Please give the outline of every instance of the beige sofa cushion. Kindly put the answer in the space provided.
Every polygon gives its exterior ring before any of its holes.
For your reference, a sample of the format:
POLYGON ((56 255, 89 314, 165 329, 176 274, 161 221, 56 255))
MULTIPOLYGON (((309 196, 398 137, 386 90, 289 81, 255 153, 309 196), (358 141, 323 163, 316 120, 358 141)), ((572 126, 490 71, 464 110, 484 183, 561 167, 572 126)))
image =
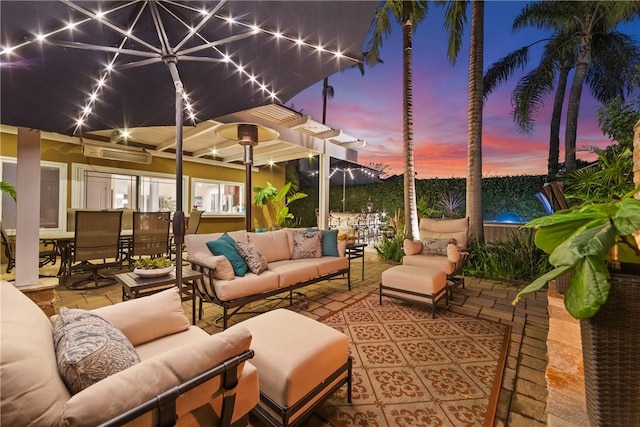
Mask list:
POLYGON ((315 258, 311 259, 303 259, 279 261, 275 262, 269 264, 269 271, 277 274, 279 278, 279 287, 283 288, 312 279, 319 276, 319 269, 317 263, 313 262, 315 258))
POLYGON ((12 284, 0 280, 0 298, 2 302, 0 313, 0 329, 2 337, 0 351, 0 380, 1 390, 0 413, 0 425, 7 426, 45 425, 50 426, 57 424, 58 416, 70 395, 58 373, 54 348, 51 323, 42 310, 12 284))
MULTIPOLYGON (((210 233, 208 234, 191 234, 185 235, 185 246, 187 253, 187 255, 190 259, 195 253, 202 252, 211 254, 206 245, 207 241, 218 240, 224 233, 210 233)), ((238 241, 247 242, 247 232, 244 230, 239 230, 226 233, 235 241, 238 242, 238 241)))
MULTIPOLYGON (((221 280, 216 280, 213 284, 216 296, 222 301, 229 301, 238 298, 262 293, 273 290, 278 289, 278 275, 270 271, 266 271, 258 275, 248 273, 242 277, 236 277, 233 281, 221 280)), ((207 295, 214 295, 211 290, 211 286, 208 280, 204 280, 207 295)))
POLYGON ((95 314, 99 315, 119 328, 134 346, 148 342, 164 336, 186 330, 190 325, 189 319, 185 315, 182 307, 182 303, 177 286, 167 290, 142 298, 130 300, 116 305, 107 306, 92 310, 95 314))
POLYGON ((317 266, 319 275, 324 275, 335 272, 341 270, 347 269, 349 265, 349 260, 345 257, 336 257, 326 256, 321 258, 305 259, 306 262, 317 266))
POLYGON ((262 233, 247 233, 248 241, 258 249, 265 257, 269 263, 276 261, 287 260, 291 259, 291 250, 287 233, 287 230, 281 230, 273 231, 262 233))

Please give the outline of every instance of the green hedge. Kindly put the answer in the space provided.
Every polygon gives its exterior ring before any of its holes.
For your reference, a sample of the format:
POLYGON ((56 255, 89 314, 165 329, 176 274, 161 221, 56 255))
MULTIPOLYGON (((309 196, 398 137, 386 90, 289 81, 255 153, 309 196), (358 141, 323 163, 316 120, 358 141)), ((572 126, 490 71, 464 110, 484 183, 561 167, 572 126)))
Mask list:
MULTIPOLYGON (((541 204, 535 196, 545 182, 546 176, 513 176, 484 178, 482 183, 483 191, 483 212, 485 222, 498 221, 507 219, 525 222, 545 214, 541 204)), ((374 211, 392 213, 404 207, 402 177, 393 177, 382 182, 363 185, 346 186, 345 208, 347 212, 359 212, 365 209, 369 200, 373 203, 374 211)), ((417 202, 420 216, 428 216, 439 217, 444 215, 443 211, 437 207, 439 202, 448 192, 455 192, 464 200, 466 191, 465 178, 452 178, 448 179, 428 179, 416 180, 417 202)), ((291 209, 301 226, 314 226, 317 222, 315 212, 318 206, 318 182, 317 178, 301 178, 301 191, 307 193, 309 197, 292 203, 291 209)), ((330 190, 330 211, 342 211, 342 186, 332 186, 330 190)), ((456 212, 462 218, 466 213, 463 207, 456 212)))

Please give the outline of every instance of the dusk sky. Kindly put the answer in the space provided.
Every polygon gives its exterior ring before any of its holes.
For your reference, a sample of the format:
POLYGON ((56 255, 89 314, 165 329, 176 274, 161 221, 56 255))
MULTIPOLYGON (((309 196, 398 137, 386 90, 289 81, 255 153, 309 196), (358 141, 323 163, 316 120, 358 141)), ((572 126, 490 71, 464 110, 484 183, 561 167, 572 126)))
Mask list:
MULTIPOLYGON (((447 41, 443 23, 444 9, 430 3, 429 13, 416 32, 413 45, 414 139, 417 178, 466 177, 467 139, 467 84, 470 20, 465 30, 464 41, 456 66, 451 66, 446 55, 447 41)), ((358 163, 377 162, 391 166, 390 173, 403 173, 402 96, 402 38, 400 27, 396 25, 381 52, 384 63, 368 69, 363 77, 357 69, 331 75, 329 82, 335 89, 335 96, 327 102, 327 125, 367 141, 367 146, 358 150, 358 163)), ((549 127, 553 93, 546 99, 544 108, 537 117, 534 131, 530 136, 518 133, 512 118, 511 92, 522 72, 498 88, 485 103, 483 125, 483 176, 546 174, 548 153, 549 127)), ((484 69, 510 52, 545 37, 547 32, 531 29, 512 32, 513 19, 527 2, 515 1, 487 1, 485 5, 485 42, 484 69)), ((596 110, 599 105, 585 86, 582 93, 577 140, 578 149, 596 145, 602 147, 611 143, 598 127, 596 110)), ((322 121, 322 81, 302 92, 286 104, 322 121)), ((640 34, 640 21, 618 27, 621 31, 638 38, 640 34)), ((561 145, 560 162, 564 159, 564 128, 566 114, 564 109, 560 137, 561 145)), ((538 64, 540 48, 533 48, 528 70, 538 64)), ((587 152, 578 152, 578 159, 593 159, 587 152)))

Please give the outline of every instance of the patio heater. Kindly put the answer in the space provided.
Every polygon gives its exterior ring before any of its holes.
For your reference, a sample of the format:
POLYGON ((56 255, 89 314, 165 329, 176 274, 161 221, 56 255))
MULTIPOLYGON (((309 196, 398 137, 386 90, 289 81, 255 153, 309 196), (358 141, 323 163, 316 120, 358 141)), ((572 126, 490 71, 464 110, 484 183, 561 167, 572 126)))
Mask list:
POLYGON ((275 130, 265 126, 257 124, 245 123, 230 123, 218 127, 215 132, 219 136, 228 140, 236 141, 243 147, 244 153, 243 162, 245 166, 245 227, 247 231, 252 231, 252 181, 251 170, 253 163, 253 147, 257 146, 259 142, 263 142, 273 140, 279 138, 279 133, 275 130))

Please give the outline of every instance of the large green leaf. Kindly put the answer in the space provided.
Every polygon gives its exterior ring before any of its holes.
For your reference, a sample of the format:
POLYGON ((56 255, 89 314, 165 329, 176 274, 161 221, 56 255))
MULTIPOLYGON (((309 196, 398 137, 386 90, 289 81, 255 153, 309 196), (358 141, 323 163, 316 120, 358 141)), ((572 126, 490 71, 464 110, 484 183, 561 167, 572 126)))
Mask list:
POLYGON ((564 299, 567 310, 575 319, 584 319, 592 317, 605 302, 608 297, 610 286, 608 279, 609 275, 605 262, 601 257, 594 256, 590 256, 582 260, 574 271, 569 283, 564 299))
POLYGON ((576 265, 583 258, 590 256, 598 257, 602 260, 615 243, 615 229, 611 223, 606 219, 599 219, 591 222, 579 229, 566 240, 556 247, 554 251, 550 254, 549 261, 553 266, 570 265, 576 265))
POLYGON ((511 303, 514 305, 519 301, 524 294, 537 291, 546 285, 550 281, 570 270, 573 266, 560 266, 546 273, 539 277, 519 292, 511 303))
POLYGON ((622 200, 619 204, 619 209, 613 220, 615 227, 621 236, 628 235, 637 230, 640 230, 640 200, 629 198, 622 200))
POLYGON ((591 218, 588 219, 582 219, 578 221, 575 220, 567 222, 558 222, 553 225, 541 227, 536 231, 535 238, 535 245, 550 255, 556 248, 556 247, 566 240, 581 227, 589 222, 591 218))

